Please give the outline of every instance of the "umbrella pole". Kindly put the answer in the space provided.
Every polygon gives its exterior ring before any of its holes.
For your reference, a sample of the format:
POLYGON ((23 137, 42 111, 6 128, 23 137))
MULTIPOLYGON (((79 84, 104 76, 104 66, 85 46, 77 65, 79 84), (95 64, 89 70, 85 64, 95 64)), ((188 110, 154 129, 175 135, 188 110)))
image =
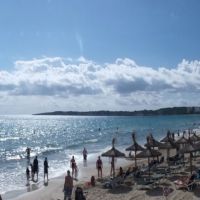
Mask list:
POLYGON ((150 158, 148 156, 148 162, 149 174, 149 179, 150 177, 150 158))
POLYGON ((135 152, 135 167, 137 167, 136 154, 136 149, 135 152))
POLYGON ((112 157, 113 161, 113 177, 115 177, 115 166, 114 157, 112 157))
POLYGON ((169 149, 167 149, 167 160, 169 166, 169 149))
POLYGON ((190 171, 192 175, 192 152, 190 152, 190 171))

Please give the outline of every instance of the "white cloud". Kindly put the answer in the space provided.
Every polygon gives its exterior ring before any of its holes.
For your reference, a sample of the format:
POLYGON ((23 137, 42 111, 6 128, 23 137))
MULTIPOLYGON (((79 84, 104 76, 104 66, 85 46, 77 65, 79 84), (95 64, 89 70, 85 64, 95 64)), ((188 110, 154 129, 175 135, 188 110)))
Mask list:
POLYGON ((31 112, 36 112, 41 109, 47 111, 58 109, 63 110, 98 110, 102 109, 111 110, 127 110, 150 109, 167 106, 198 105, 200 86, 200 61, 190 61, 184 60, 178 64, 176 68, 171 69, 167 68, 160 68, 156 69, 152 67, 140 66, 134 61, 127 58, 123 59, 119 58, 113 63, 98 64, 91 60, 81 57, 75 60, 70 58, 52 57, 44 57, 27 61, 21 60, 15 61, 13 71, 0 71, 0 110, 4 105, 4 111, 7 105, 11 106, 17 104, 22 107, 26 101, 25 108, 31 112), (38 109, 38 105, 42 101, 47 107, 42 106, 38 109), (18 99, 17 103, 14 99, 18 99))

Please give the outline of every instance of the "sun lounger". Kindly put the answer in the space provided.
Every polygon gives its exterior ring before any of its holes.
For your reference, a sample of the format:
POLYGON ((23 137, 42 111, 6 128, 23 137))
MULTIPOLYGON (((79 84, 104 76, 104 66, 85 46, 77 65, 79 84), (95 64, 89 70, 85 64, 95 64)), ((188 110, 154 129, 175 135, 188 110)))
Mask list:
POLYGON ((124 177, 120 176, 116 176, 118 177, 115 177, 105 182, 104 185, 105 188, 112 188, 112 189, 122 184, 123 182, 124 184, 124 179, 125 181, 124 177))
POLYGON ((192 190, 194 185, 196 184, 194 179, 191 175, 190 177, 183 177, 175 181, 174 182, 176 189, 188 189, 186 190, 190 191, 192 190))
POLYGON ((153 189, 154 185, 154 182, 153 181, 142 178, 141 178, 136 181, 137 187, 138 190, 149 189, 153 189))

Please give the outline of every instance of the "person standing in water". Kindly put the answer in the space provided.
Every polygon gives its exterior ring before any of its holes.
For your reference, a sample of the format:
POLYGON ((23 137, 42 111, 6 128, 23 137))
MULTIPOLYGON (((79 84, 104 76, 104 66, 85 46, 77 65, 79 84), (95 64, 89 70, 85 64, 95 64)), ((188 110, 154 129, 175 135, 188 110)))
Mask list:
POLYGON ((27 165, 26 171, 27 185, 28 186, 29 185, 30 171, 28 166, 27 165))
POLYGON ((31 179, 33 182, 34 178, 34 169, 33 164, 30 163, 31 171, 31 179))
POLYGON ((37 176, 37 182, 38 180, 38 171, 39 173, 38 161, 37 156, 36 156, 33 162, 34 176, 36 172, 37 176))
POLYGON ((45 176, 47 176, 47 183, 48 181, 48 168, 49 168, 48 164, 47 157, 45 157, 44 164, 44 182, 45 180, 45 176))
POLYGON ((71 162, 72 174, 72 178, 74 176, 75 172, 76 164, 74 156, 72 156, 71 162))
POLYGON ((30 152, 31 150, 28 146, 26 149, 27 156, 28 166, 30 163, 30 152))
POLYGON ((86 161, 87 161, 87 153, 88 155, 86 148, 84 146, 83 153, 83 160, 86 161))

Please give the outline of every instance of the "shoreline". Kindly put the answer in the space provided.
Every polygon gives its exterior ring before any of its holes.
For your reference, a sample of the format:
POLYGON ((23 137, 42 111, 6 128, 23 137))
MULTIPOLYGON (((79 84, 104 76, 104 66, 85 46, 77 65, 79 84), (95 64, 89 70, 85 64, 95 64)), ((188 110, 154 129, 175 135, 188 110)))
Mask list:
MULTIPOLYGON (((4 199, 11 200, 24 200, 28 199, 33 200, 37 199, 38 200, 45 200, 50 199, 54 200, 62 199, 64 194, 63 194, 62 190, 64 182, 64 178, 66 174, 66 172, 69 168, 67 164, 65 172, 61 175, 54 178, 51 178, 50 174, 49 173, 50 180, 47 184, 43 184, 43 179, 42 179, 37 183, 32 183, 31 181, 31 185, 22 190, 16 190, 10 191, 2 195, 3 200, 4 199)), ((83 166, 83 160, 82 162, 80 158, 78 162, 79 173, 78 176, 79 180, 78 181, 74 181, 74 185, 83 184, 90 181, 91 176, 95 175, 95 179, 97 179, 96 165, 96 161, 97 157, 102 153, 99 152, 97 153, 91 154, 88 156, 88 160, 87 162, 88 166, 86 167, 83 166)), ((119 169, 119 167, 127 167, 131 165, 133 166, 134 164, 134 160, 130 160, 123 158, 118 158, 117 161, 116 165, 116 169, 119 169)), ((109 176, 110 168, 110 161, 109 159, 105 157, 101 157, 103 161, 103 178, 105 178, 109 176)), ((141 165, 143 163, 147 163, 147 159, 142 159, 138 160, 138 165, 141 165)), ((77 155, 78 158, 80 156, 78 155, 77 155)), ((165 152, 162 153, 165 154, 165 152)), ((76 154, 75 157, 76 158, 76 154)))
MULTIPOLYGON (((45 191, 49 191, 47 193, 54 191, 55 189, 55 193, 59 193, 56 191, 60 190, 59 192, 63 199, 63 194, 62 190, 64 182, 64 178, 68 169, 71 171, 71 168, 67 167, 66 168, 66 172, 63 172, 63 174, 59 176, 52 178, 51 178, 49 173, 49 179, 48 184, 44 183, 43 179, 39 180, 37 183, 30 181, 30 185, 25 188, 26 189, 19 190, 15 190, 4 193, 6 194, 2 194, 2 199, 13 200, 22 200, 29 199, 31 200, 33 195, 33 200, 34 200, 34 196, 40 196, 41 193, 46 195, 48 196, 49 195, 45 193, 45 191)), ((96 154, 93 154, 87 162, 87 166, 85 167, 83 163, 83 162, 79 161, 78 164, 78 180, 74 180, 74 186, 76 185, 83 184, 90 181, 91 176, 95 176, 95 179, 97 179, 96 162, 95 158, 96 159, 97 159, 96 154)), ((103 178, 104 178, 110 175, 110 162, 109 158, 103 157, 101 157, 103 162, 103 178)), ((116 170, 118 170, 120 166, 124 168, 128 166, 133 165, 134 161, 133 160, 129 160, 122 158, 118 158, 116 164, 116 170)))
MULTIPOLYGON (((106 189, 102 187, 101 180, 97 181, 94 188, 86 183, 90 181, 90 176, 94 175, 96 180, 97 180, 97 173, 95 165, 97 163, 92 160, 88 160, 88 167, 83 167, 83 163, 79 165, 78 181, 74 181, 74 185, 72 199, 74 199, 74 192, 77 185, 80 185, 87 194, 86 200, 122 200, 120 199, 129 200, 152 200, 156 199, 158 200, 163 199, 162 192, 162 186, 152 190, 139 190, 135 188, 137 187, 135 184, 131 185, 126 185, 118 187, 112 190, 110 189, 106 189)), ((9 200, 53 200, 61 200, 64 196, 63 189, 65 173, 61 176, 54 178, 50 179, 48 185, 44 186, 30 192, 26 192, 15 198, 8 199, 9 200)), ((178 190, 174 186, 172 181, 168 181, 163 184, 170 184, 172 189, 169 199, 178 200, 186 200, 191 199, 195 200, 200 199, 192 194, 194 193, 178 190)), ((123 159, 117 159, 116 168, 116 173, 118 170, 121 166, 124 170, 130 166, 134 166, 134 159, 121 158, 123 159)), ((110 176, 110 164, 108 158, 102 157, 103 163, 103 180, 110 176)), ((137 159, 138 166, 142 166, 143 163, 147 164, 147 159, 137 159)), ((166 156, 165 152, 163 152, 163 156, 166 156)), ((3 197, 3 200, 7 199, 6 198, 3 197)))

